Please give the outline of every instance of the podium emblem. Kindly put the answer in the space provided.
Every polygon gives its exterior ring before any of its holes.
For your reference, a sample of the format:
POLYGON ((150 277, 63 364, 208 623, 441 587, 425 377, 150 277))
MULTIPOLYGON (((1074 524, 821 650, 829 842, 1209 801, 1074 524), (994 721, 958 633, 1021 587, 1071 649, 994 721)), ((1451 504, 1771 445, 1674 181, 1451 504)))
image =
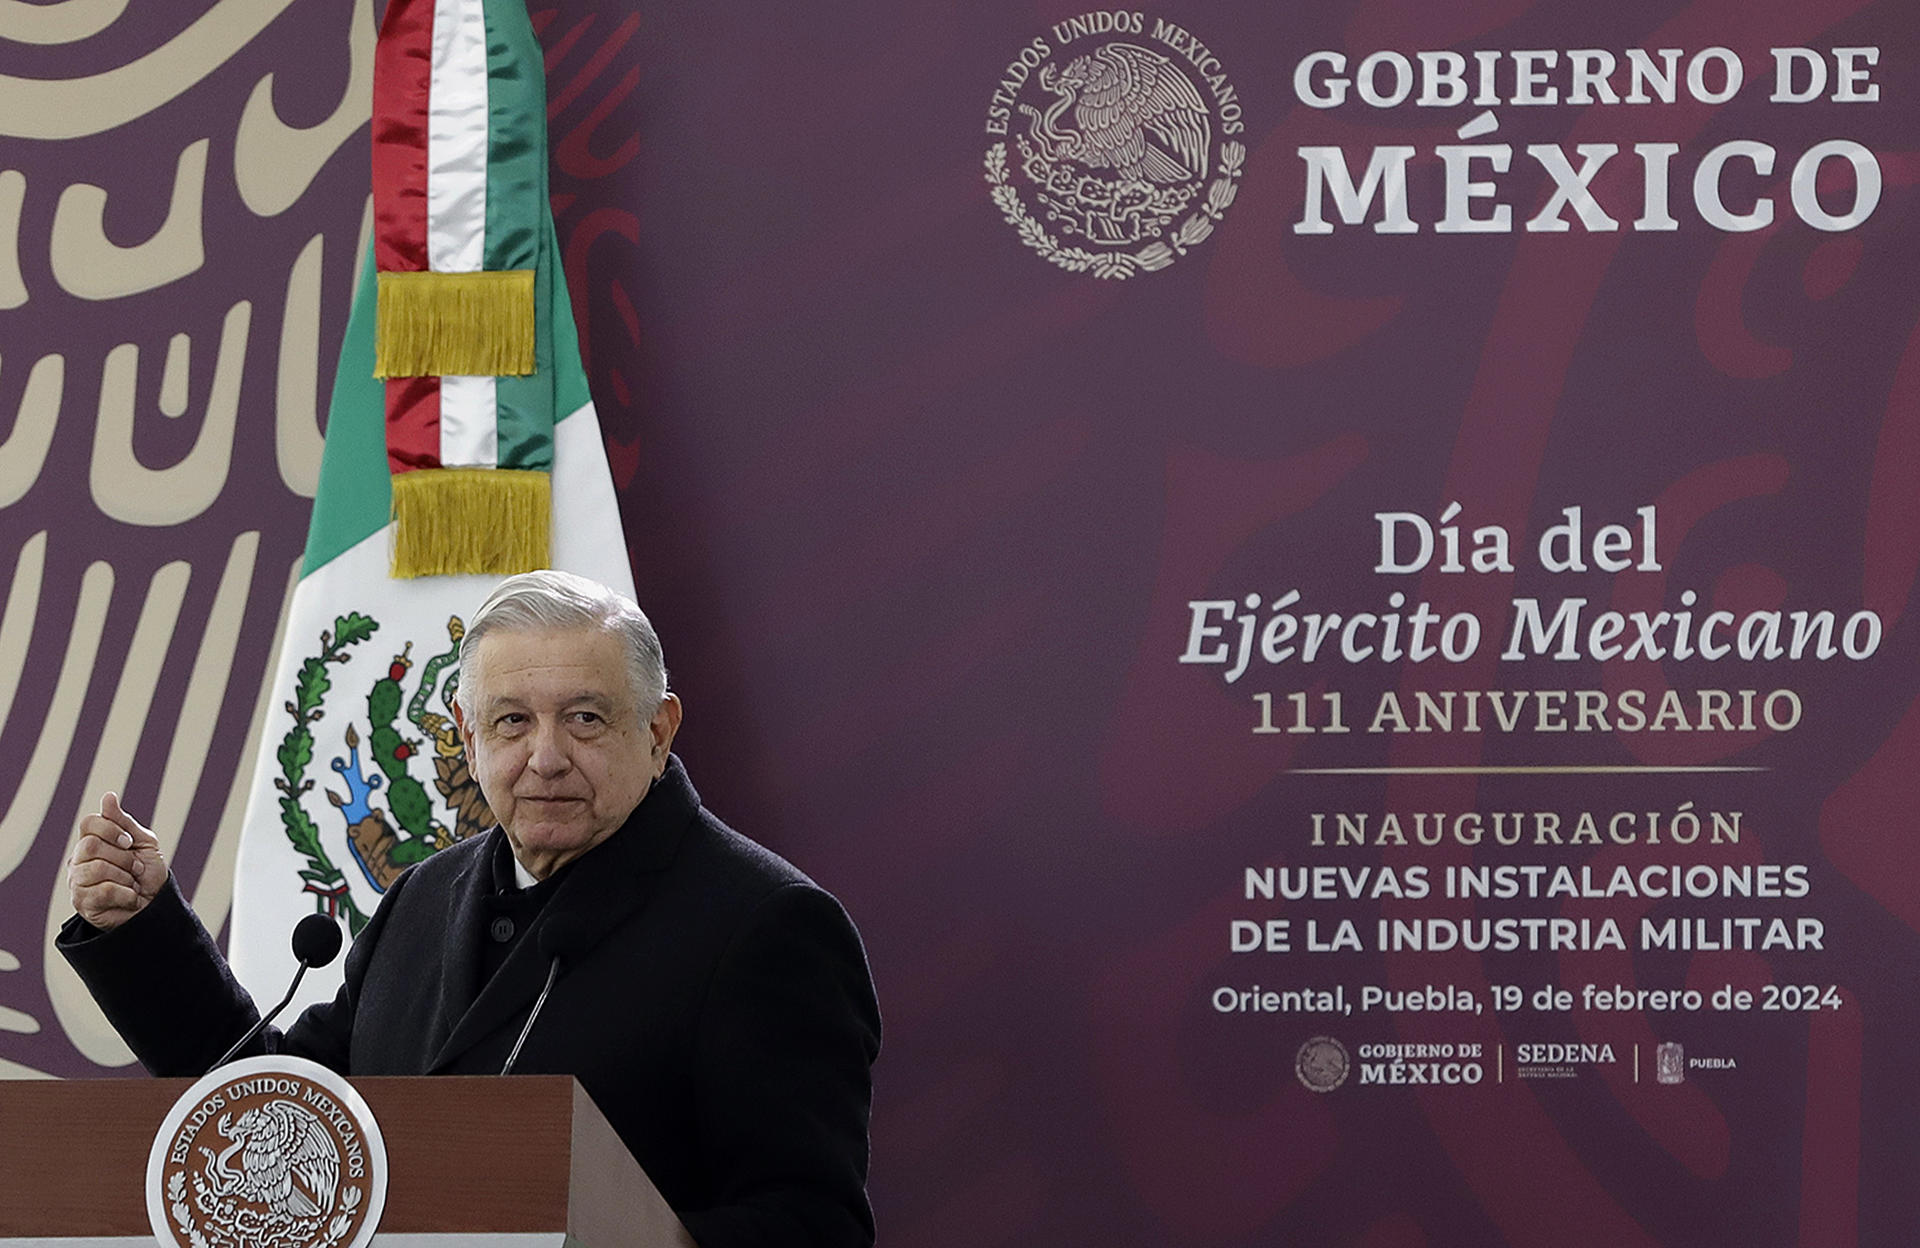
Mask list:
POLYGON ((150 1223, 160 1245, 181 1248, 364 1248, 375 1232, 385 1200, 387 1161, 378 1125, 363 1099, 344 1078, 313 1062, 287 1056, 263 1056, 229 1063, 197 1081, 170 1109, 148 1155, 146 1194, 150 1223))

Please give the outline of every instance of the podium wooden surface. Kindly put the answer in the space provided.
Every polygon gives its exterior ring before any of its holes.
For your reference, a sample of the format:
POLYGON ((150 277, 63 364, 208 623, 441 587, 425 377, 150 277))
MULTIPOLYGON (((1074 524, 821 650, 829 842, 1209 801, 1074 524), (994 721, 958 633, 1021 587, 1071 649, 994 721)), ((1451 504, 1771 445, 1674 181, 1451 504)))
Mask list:
MULTIPOLYGON (((385 1211, 373 1243, 419 1248, 441 1243, 510 1246, 575 1244, 585 1248, 692 1248, 694 1243, 582 1088, 564 1075, 505 1078, 369 1078, 350 1081, 370 1106, 385 1141, 389 1176, 385 1211)), ((186 1079, 0 1081, 0 1244, 153 1242, 145 1204, 145 1171, 152 1140, 172 1103, 194 1082, 186 1079)))

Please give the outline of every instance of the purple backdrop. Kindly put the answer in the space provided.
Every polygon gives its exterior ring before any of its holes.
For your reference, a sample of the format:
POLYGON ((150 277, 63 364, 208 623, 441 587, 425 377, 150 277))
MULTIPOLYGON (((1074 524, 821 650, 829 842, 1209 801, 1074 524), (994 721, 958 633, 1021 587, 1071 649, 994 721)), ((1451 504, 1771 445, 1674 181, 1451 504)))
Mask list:
MULTIPOLYGON (((883 1241, 903 1245, 1846 1245, 1914 1242, 1920 866, 1910 829, 1920 789, 1920 337, 1916 337, 1920 12, 1908 3, 1188 3, 1075 36, 1076 5, 533 3, 549 63, 555 209, 638 580, 689 712, 679 747, 711 806, 838 893, 866 937, 888 1029, 877 1075, 872 1189, 883 1241), (1207 121, 1202 197, 1232 183, 1207 236, 1123 280, 1048 263, 1070 240, 1014 148, 1003 180, 1046 243, 1014 227, 985 160, 994 143, 1042 144, 1049 87, 1009 68, 1037 39, 1055 81, 1117 39, 1169 57, 1207 121), (1701 49, 1736 53, 1747 82, 1728 102, 1513 105, 1514 59, 1500 61, 1496 133, 1459 134, 1484 108, 1305 104, 1295 70, 1314 51, 1371 52, 1560 50, 1542 82, 1570 94, 1568 50, 1701 49), (1587 613, 1670 611, 1872 611, 1882 634, 1867 658, 1500 660, 1517 598, 1587 599, 1587 613), (1788 730, 1369 732, 1382 698, 1549 691, 1660 694, 1789 690, 1801 710, 1788 730), (1388 612, 1390 593, 1483 620, 1484 640, 1462 661, 1288 661, 1180 662, 1238 640, 1244 595, 1261 629, 1290 589, 1301 613, 1388 612), (1800 898, 1445 898, 1448 867, 1805 866, 1800 898), (1382 951, 1377 919, 1614 919, 1626 949, 1382 951), (1437 517, 1457 501, 1461 535, 1496 524, 1511 533, 1511 571, 1380 573, 1379 511, 1437 517), (1863 223, 1817 230, 1793 210, 1794 162, 1829 139, 1869 152, 1883 186, 1863 223), (1657 570, 1546 572, 1535 543, 1573 505, 1593 530, 1658 510, 1657 570), (1878 48, 1875 101, 1774 102, 1771 47, 1878 48), (1477 1011, 1222 1012, 1219 988, 1462 991, 1477 1011), (1643 949, 1641 918, 1817 919, 1821 948, 1643 949), (1427 869, 1432 896, 1268 901, 1248 883, 1265 868, 1427 869), (1374 152, 1404 145, 1409 232, 1382 232, 1387 190, 1348 225, 1300 149, 1336 148, 1356 184, 1374 152), (1556 184, 1527 145, 1551 146, 1578 170, 1580 144, 1618 146, 1590 188, 1618 230, 1527 231, 1556 184), (1442 232, 1450 145, 1511 145, 1511 168, 1469 212, 1511 206, 1510 232, 1442 232), (1414 814, 1559 813, 1565 845, 1418 844, 1414 814), (1773 202, 1766 229, 1716 229, 1693 197, 1703 157, 1742 140, 1778 153, 1766 174, 1740 155, 1720 180, 1730 212, 1773 202), (1602 1010, 1583 1003, 1584 986, 1753 992, 1753 1009, 1602 1010), (1295 694, 1340 694, 1350 734, 1257 732, 1264 693, 1281 728, 1295 694), (1450 1045, 1460 1084, 1428 1084, 1362 1052, 1376 1045, 1450 1045), (1634 145, 1671 143, 1671 230, 1639 230, 1647 166, 1634 145), (1233 952, 1234 922, 1289 921, 1292 952, 1233 952), (1740 837, 1674 843, 1681 811, 1740 816, 1740 837), (1341 1086, 1296 1066, 1312 1038, 1334 1039, 1350 1060, 1341 1086), (1364 947, 1311 953, 1303 929, 1347 919, 1364 947), (1615 812, 1662 821, 1659 844, 1605 839, 1615 812), (1366 845, 1333 844, 1339 813, 1368 816, 1366 845), (1677 1085, 1656 1078, 1661 1044, 1692 1057, 1677 1085), (1213 638, 1194 633, 1202 602, 1230 603, 1213 638), (1405 821, 1409 844, 1378 843, 1387 812, 1405 821), (1574 1007, 1536 1010, 1534 990, 1559 987, 1574 1007), (1601 844, 1572 839, 1582 811, 1599 819, 1601 844), (1330 232, 1299 233, 1318 194, 1330 232)), ((346 106, 349 13, 303 3, 152 110, 91 135, 15 135, 22 302, 2 313, 0 412, 20 410, 33 360, 63 354, 66 383, 45 464, 32 473, 24 415, 0 453, 6 567, 45 563, 18 689, 0 738, 0 1061, 61 1076, 109 1074, 70 1039, 43 975, 44 935, 73 816, 97 779, 151 810, 183 751, 208 750, 183 792, 177 871, 222 915, 217 839, 306 517, 311 431, 285 337, 297 258, 320 236, 317 370, 330 376, 367 187, 365 128, 344 130, 299 187, 290 144, 249 150, 237 122, 263 74, 283 125, 314 128, 346 106), (127 520, 129 477, 101 468, 101 392, 116 343, 139 345, 132 452, 150 468, 181 462, 207 424, 221 327, 242 299, 252 315, 229 470, 209 502, 127 520), (70 184, 106 188, 105 237, 125 248, 160 230, 183 147, 207 138, 202 266, 141 289, 90 293, 59 207, 70 184), (212 706, 180 724, 225 573, 245 588, 212 706), (162 364, 174 333, 191 335, 185 418, 168 418, 162 364), (46 730, 76 680, 71 748, 46 730)), ((266 4, 142 5, 92 39, 0 46, 14 79, 81 79, 133 61, 217 10, 231 24, 266 4)), ((1822 166, 1816 202, 1837 215, 1860 187, 1843 159, 1822 166)), ((1097 183, 1090 116, 1066 109, 1053 126, 1097 183)))

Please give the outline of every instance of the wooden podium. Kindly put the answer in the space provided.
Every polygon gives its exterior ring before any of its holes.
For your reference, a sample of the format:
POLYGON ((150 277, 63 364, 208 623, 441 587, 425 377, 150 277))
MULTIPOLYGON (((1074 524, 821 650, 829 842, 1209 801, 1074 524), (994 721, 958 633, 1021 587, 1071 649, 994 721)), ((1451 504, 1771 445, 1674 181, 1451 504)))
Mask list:
MULTIPOLYGON (((694 1248, 693 1241, 579 1084, 561 1075, 504 1078, 372 1078, 351 1080, 378 1120, 388 1155, 389 1179, 385 1210, 373 1243, 391 1248, 537 1248, 694 1248)), ((0 1081, 0 1245, 90 1248, 153 1243, 143 1188, 151 1143, 171 1105, 193 1082, 186 1079, 0 1081)))

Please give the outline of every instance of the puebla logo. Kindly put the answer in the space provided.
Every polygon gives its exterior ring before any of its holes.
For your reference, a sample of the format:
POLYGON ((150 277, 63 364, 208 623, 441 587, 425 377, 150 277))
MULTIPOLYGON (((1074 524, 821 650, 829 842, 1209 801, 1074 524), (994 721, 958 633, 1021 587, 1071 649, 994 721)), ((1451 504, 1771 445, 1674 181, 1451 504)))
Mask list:
POLYGON ((1006 67, 988 108, 985 174, 995 205, 1025 243, 1062 269, 1115 279, 1166 267, 1209 238, 1237 194, 1247 149, 1232 137, 1244 131, 1241 104, 1216 55, 1193 35, 1168 21, 1129 11, 1101 11, 1062 21, 1024 47, 1006 67))
POLYGON ((267 1055, 234 1062, 203 1077, 183 1094, 166 1116, 150 1150, 146 1186, 149 1221, 160 1244, 174 1248, 360 1248, 373 1238, 384 1204, 388 1171, 384 1142, 374 1117, 355 1089, 335 1073, 305 1059, 267 1055))
POLYGON ((274 779, 283 830, 306 864, 300 871, 304 889, 357 936, 369 914, 354 898, 355 887, 327 847, 341 844, 362 888, 377 897, 407 868, 435 852, 491 826, 493 819, 476 779, 471 775, 451 713, 458 682, 457 658, 465 623, 456 615, 447 618, 444 650, 416 665, 411 639, 375 673, 355 655, 382 627, 372 616, 350 611, 319 635, 320 649, 302 661, 286 711, 293 720, 276 753, 280 774, 274 779), (326 745, 337 752, 327 762, 332 775, 320 788, 327 805, 319 806, 311 771, 319 747, 314 728, 331 715, 326 745), (353 686, 335 687, 335 673, 361 673, 353 686), (423 771, 433 787, 432 793, 415 770, 423 771), (323 837, 323 825, 333 825, 332 835, 323 837))

